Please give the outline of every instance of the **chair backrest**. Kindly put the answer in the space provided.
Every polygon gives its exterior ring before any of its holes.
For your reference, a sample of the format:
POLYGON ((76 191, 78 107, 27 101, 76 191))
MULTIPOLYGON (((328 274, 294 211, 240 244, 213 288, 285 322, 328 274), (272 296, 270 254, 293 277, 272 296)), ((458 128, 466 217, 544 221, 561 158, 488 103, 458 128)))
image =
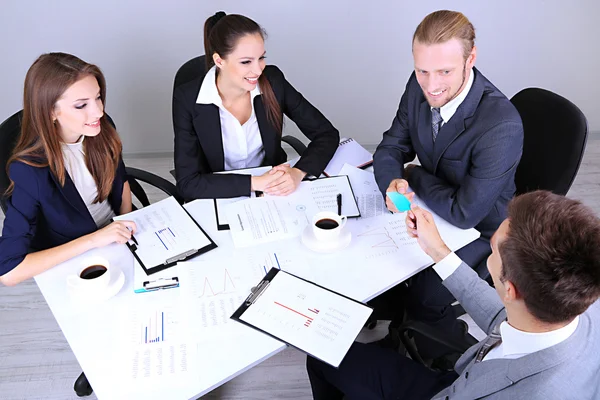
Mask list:
POLYGON ((8 188, 10 184, 10 180, 7 171, 7 163, 12 153, 20 134, 22 114, 22 110, 17 112, 0 124, 0 207, 5 214, 6 212, 6 206, 4 193, 8 188))
POLYGON ((538 88, 527 88, 514 95, 511 101, 518 111, 523 122, 524 132, 523 154, 516 172, 515 182, 517 195, 538 189, 548 190, 561 195, 566 195, 572 184, 578 171, 586 145, 588 130, 586 118, 580 109, 570 101, 550 91, 538 88))
POLYGON ((197 78, 203 74, 206 68, 205 63, 205 56, 203 55, 191 59, 182 65, 178 70, 175 76, 173 90, 181 85, 191 81, 197 78))

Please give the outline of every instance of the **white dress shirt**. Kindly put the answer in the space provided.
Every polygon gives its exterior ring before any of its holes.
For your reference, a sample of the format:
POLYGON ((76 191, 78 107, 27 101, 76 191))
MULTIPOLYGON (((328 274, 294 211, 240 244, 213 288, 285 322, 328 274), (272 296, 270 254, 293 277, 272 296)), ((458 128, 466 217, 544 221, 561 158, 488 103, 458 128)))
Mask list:
POLYGON ((66 170, 69 175, 92 217, 94 221, 99 228, 104 226, 111 222, 111 218, 116 216, 107 200, 97 203, 93 203, 98 193, 96 184, 91 174, 86 165, 83 145, 84 135, 75 143, 62 143, 62 152, 66 170))
POLYGON ((473 84, 475 71, 472 68, 467 82, 467 84, 464 89, 453 99, 440 108, 440 114, 442 118, 442 126, 448 122, 455 113, 458 108, 466 98, 473 84))
MULTIPOLYGON (((500 326, 500 333, 502 338, 502 342, 491 350, 484 358, 483 361, 494 359, 515 359, 550 347, 558 344, 569 338, 575 331, 579 322, 579 316, 562 328, 553 331, 540 333, 533 333, 521 331, 513 327, 506 321, 502 322, 500 326)), ((462 261, 455 253, 451 253, 432 267, 443 281, 448 277, 461 265, 462 261)))
POLYGON ((262 94, 258 84, 250 93, 250 100, 252 108, 252 112, 250 118, 242 126, 235 116, 224 107, 216 85, 216 68, 214 65, 206 74, 201 86, 197 99, 197 104, 214 104, 219 107, 220 119, 223 143, 224 157, 224 164, 225 170, 243 169, 261 166, 263 162, 265 154, 258 124, 255 113, 253 101, 256 96, 262 94))

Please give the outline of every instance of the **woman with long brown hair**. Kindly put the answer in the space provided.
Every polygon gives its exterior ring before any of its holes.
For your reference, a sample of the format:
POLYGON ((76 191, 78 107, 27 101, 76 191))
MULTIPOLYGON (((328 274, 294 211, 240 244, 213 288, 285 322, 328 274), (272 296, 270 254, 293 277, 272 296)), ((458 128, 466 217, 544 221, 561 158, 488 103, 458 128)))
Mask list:
POLYGON ((12 156, 6 166, 11 182, 8 192, 7 210, 0 242, 0 282, 6 285, 14 285, 93 248, 104 246, 114 242, 125 243, 136 229, 132 221, 110 222, 113 216, 132 211, 131 194, 121 156, 122 145, 117 133, 104 114, 106 87, 104 76, 98 67, 87 63, 72 55, 61 53, 49 53, 39 57, 30 68, 25 78, 22 130, 12 156))
POLYGON ((265 64, 264 31, 256 22, 244 16, 219 12, 207 19, 204 28, 206 69, 200 72, 200 77, 175 89, 173 104, 173 116, 175 135, 175 168, 178 189, 186 200, 201 198, 223 198, 249 195, 251 191, 261 191, 274 195, 291 194, 306 175, 320 176, 338 147, 339 134, 332 124, 291 85, 277 66, 265 64), (288 116, 311 141, 303 155, 293 168, 286 164, 286 155, 281 146, 283 115, 288 116), (265 175, 253 177, 239 174, 212 174, 220 171, 250 168, 260 166, 274 166, 265 175))

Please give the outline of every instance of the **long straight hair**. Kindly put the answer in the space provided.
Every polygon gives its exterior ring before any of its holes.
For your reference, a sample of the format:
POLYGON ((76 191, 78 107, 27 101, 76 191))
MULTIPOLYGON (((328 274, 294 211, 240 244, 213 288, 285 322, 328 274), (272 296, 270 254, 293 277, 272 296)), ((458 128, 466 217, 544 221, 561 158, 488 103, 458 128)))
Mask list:
MULTIPOLYGON (((23 117, 20 136, 7 166, 14 161, 19 161, 34 167, 48 167, 63 188, 66 180, 66 173, 61 144, 60 128, 58 123, 54 123, 52 115, 58 100, 71 85, 88 76, 95 77, 100 88, 100 96, 104 105, 106 98, 106 82, 101 70, 95 65, 89 64, 72 55, 63 53, 48 53, 40 56, 29 69, 25 78, 23 108, 23 117)), ((104 114, 100 119, 101 131, 96 137, 86 137, 83 143, 86 165, 96 183, 98 194, 94 202, 104 201, 110 194, 121 154, 122 145, 117 133, 104 114)), ((12 180, 6 194, 11 194, 14 188, 14 183, 12 180)))
MULTIPOLYGON (((210 17, 206 21, 204 27, 204 41, 206 65, 207 70, 214 66, 213 54, 217 53, 220 57, 225 58, 234 50, 237 43, 240 38, 247 35, 259 34, 264 41, 266 33, 262 27, 251 19, 241 15, 233 14, 227 15, 221 11, 210 17)), ((281 134, 283 125, 283 115, 280 107, 270 83, 264 74, 261 74, 258 81, 263 99, 268 120, 279 134, 281 134)))

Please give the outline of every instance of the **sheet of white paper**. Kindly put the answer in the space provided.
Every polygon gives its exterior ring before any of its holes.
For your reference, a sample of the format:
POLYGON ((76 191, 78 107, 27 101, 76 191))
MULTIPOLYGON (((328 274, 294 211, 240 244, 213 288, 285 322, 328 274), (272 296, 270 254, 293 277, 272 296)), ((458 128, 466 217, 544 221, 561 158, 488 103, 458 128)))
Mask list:
POLYGON ((348 179, 346 176, 335 176, 337 177, 324 178, 311 181, 307 181, 301 182, 297 189, 286 198, 298 209, 306 212, 308 219, 312 219, 315 214, 322 211, 328 211, 337 213, 337 195, 342 193, 342 214, 351 217, 359 216, 359 210, 354 199, 352 188, 348 179))
POLYGON ((338 175, 347 175, 351 183, 362 218, 368 218, 383 215, 389 213, 386 206, 385 201, 378 187, 373 173, 355 167, 349 164, 344 164, 338 175))
POLYGON ((113 218, 117 220, 133 220, 136 224, 137 230, 134 236, 138 243, 136 253, 146 267, 150 268, 163 263, 168 259, 172 257, 194 249, 200 249, 210 244, 209 239, 201 230, 183 208, 172 196, 138 210, 113 218))
POLYGON ((252 306, 242 314, 241 319, 310 354, 336 367, 339 365, 369 316, 372 310, 360 303, 355 302, 285 273, 280 272, 273 279, 268 287, 252 306))
POLYGON ((225 208, 233 240, 236 247, 246 247, 299 236, 307 222, 304 209, 292 206, 287 197, 265 197, 245 200, 230 204, 225 208))
POLYGON ((197 347, 194 342, 190 342, 181 332, 187 332, 187 322, 182 318, 176 307, 161 307, 153 309, 149 308, 138 310, 131 315, 131 337, 129 373, 130 380, 136 381, 143 380, 145 385, 159 383, 161 379, 188 378, 196 359, 196 353, 197 347))
MULTIPOLYGON (((220 199, 215 199, 216 204, 217 220, 220 225, 228 225, 227 218, 225 211, 226 205, 231 203, 250 198, 256 197, 253 191, 250 196, 242 196, 234 198, 220 199)), ((270 166, 266 166, 264 167, 260 167, 244 169, 237 170, 225 171, 217 172, 217 174, 238 174, 255 176, 259 176, 271 170, 273 168, 270 166)))

